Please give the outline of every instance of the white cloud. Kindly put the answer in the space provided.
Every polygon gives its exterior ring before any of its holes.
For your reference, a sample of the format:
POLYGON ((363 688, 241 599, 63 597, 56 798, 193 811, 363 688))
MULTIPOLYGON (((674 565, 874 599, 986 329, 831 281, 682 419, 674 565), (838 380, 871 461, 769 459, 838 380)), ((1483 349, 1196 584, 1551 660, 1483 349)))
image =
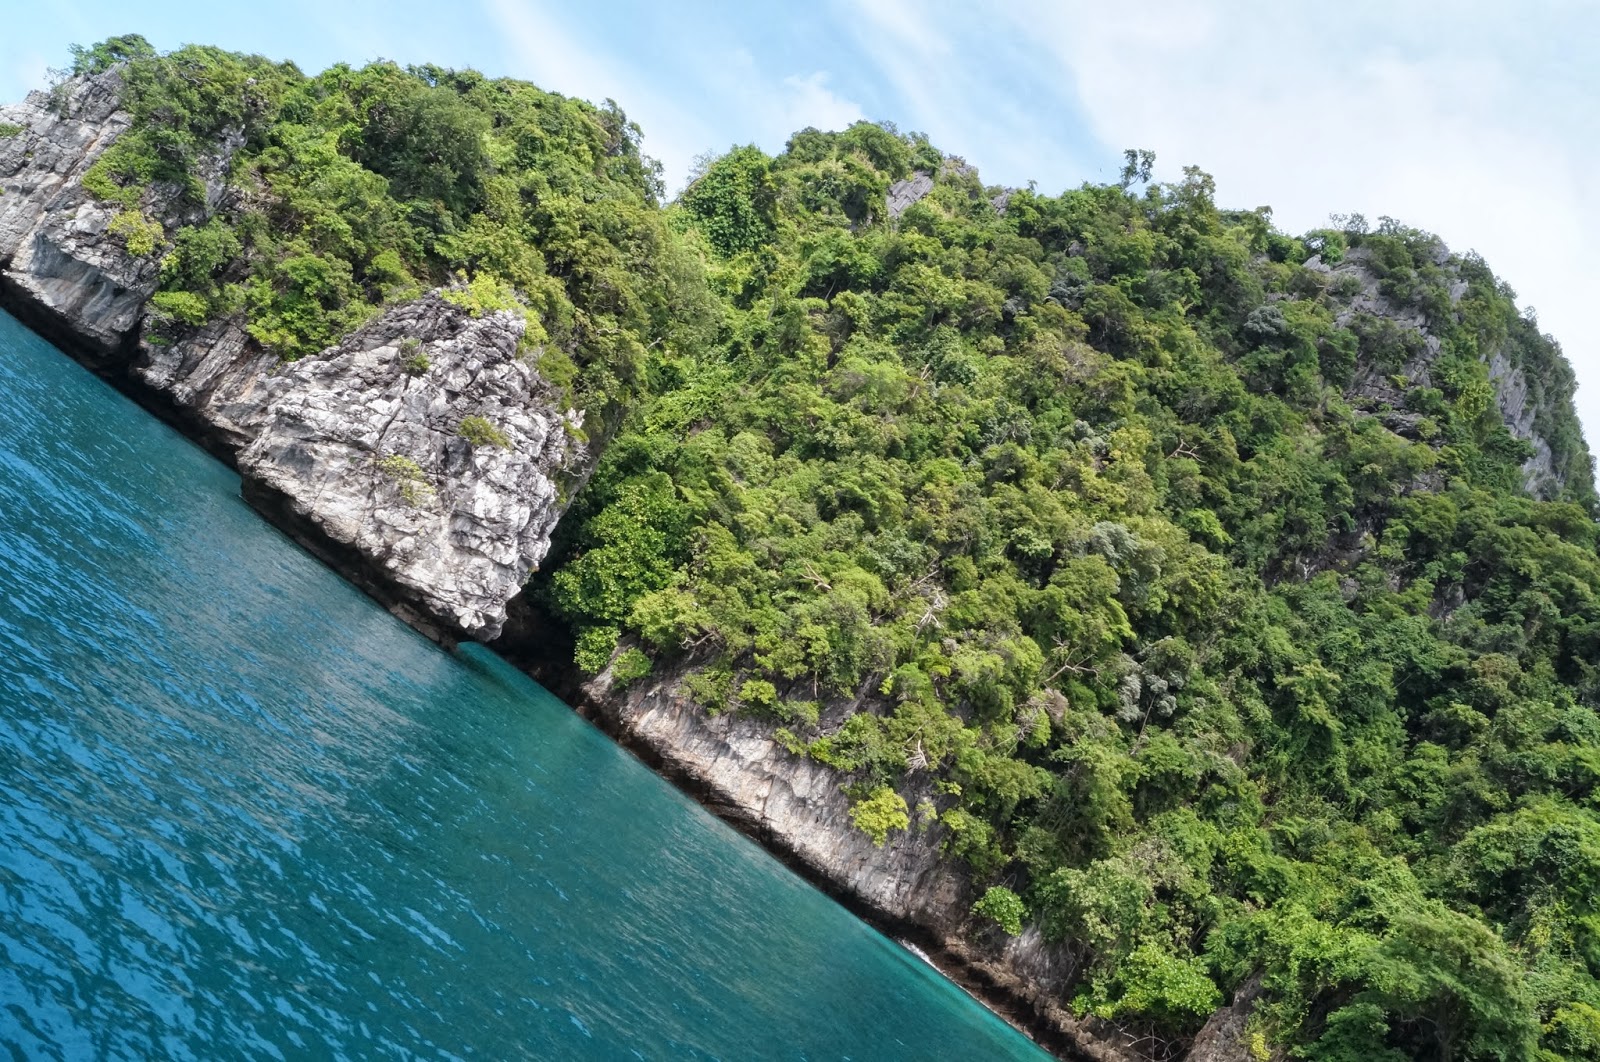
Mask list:
POLYGON ((1042 175, 1083 172, 1085 161, 1073 152, 1077 138, 1066 134, 1071 107, 1057 86, 1049 82, 1049 64, 1041 64, 1032 32, 996 33, 1001 17, 976 5, 954 4, 929 8, 902 0, 868 0, 850 5, 836 0, 833 16, 847 30, 890 91, 894 110, 872 117, 892 119, 902 128, 926 132, 936 146, 976 164, 989 180, 1020 183, 1042 175))
POLYGON ((828 129, 842 128, 864 117, 862 107, 832 90, 827 72, 790 73, 777 64, 758 62, 749 52, 737 47, 719 52, 715 41, 689 27, 684 38, 651 41, 658 61, 641 68, 621 65, 610 50, 586 46, 579 36, 530 0, 486 0, 486 9, 504 37, 516 72, 549 89, 593 100, 615 98, 645 130, 644 150, 662 162, 669 191, 682 188, 696 156, 753 141, 770 150, 780 150, 791 133, 808 125, 828 129))
POLYGON ((936 125, 941 114, 951 111, 934 74, 942 68, 948 69, 949 43, 931 28, 932 21, 902 0, 863 0, 856 13, 861 18, 857 38, 869 51, 880 72, 893 88, 898 98, 910 111, 909 119, 925 128, 936 125))
POLYGON ((778 124, 787 134, 809 126, 825 130, 840 130, 866 117, 861 107, 853 101, 839 97, 827 87, 828 74, 819 71, 806 76, 791 76, 784 78, 782 83, 785 94, 781 101, 778 124))
POLYGON ((1271 204, 1280 227, 1298 232, 1324 223, 1330 210, 1390 216, 1437 233, 1456 250, 1476 249, 1539 312, 1541 325, 1562 341, 1583 385, 1578 406, 1589 438, 1600 445, 1600 357, 1588 312, 1600 274, 1589 249, 1600 244, 1600 219, 1584 189, 1600 160, 1594 141, 1561 124, 1572 108, 1547 109, 1527 72, 1480 43, 1486 27, 1470 20, 1440 21, 1413 40, 1405 16, 1376 7, 1340 7, 1336 15, 1317 17, 1298 5, 1196 3, 1185 0, 1153 0, 1132 8, 1074 5, 1071 9, 1037 0, 1015 10, 1015 29, 1034 32, 1071 79, 1098 140, 1107 145, 1148 147, 1159 152, 1158 175, 1170 179, 1182 163, 1197 164, 1217 178, 1219 203, 1244 207, 1271 204))

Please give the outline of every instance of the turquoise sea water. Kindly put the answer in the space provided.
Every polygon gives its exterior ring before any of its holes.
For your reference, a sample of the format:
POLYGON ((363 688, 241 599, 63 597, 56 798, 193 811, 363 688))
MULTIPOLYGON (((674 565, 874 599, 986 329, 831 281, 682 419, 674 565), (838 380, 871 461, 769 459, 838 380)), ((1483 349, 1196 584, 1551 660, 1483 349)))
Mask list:
POLYGON ((854 918, 666 785, 537 685, 475 646, 450 655, 415 634, 266 525, 239 500, 235 476, 11 319, 0 313, 0 1054, 18 1058, 1040 1059, 1047 1056, 909 954, 854 918))

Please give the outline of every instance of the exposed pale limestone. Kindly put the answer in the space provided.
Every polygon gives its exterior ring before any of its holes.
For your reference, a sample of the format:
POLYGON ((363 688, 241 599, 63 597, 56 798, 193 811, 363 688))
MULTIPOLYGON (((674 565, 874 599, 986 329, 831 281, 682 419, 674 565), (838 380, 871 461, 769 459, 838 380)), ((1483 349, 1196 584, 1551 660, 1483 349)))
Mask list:
MULTIPOLYGON (((22 127, 20 132, 0 139, 0 285, 32 308, 34 319, 57 320, 82 345, 101 354, 113 353, 138 324, 146 301, 159 284, 160 247, 144 257, 128 254, 122 238, 108 231, 122 206, 95 201, 81 186, 82 177, 131 122, 118 100, 123 81, 115 68, 103 74, 66 81, 56 92, 32 92, 22 104, 0 107, 0 123, 22 127)), ((236 135, 227 135, 199 161, 197 175, 205 193, 199 202, 188 198, 180 186, 160 183, 146 190, 140 206, 148 218, 162 222, 168 229, 207 218, 221 197, 230 160, 243 141, 236 135)))
POLYGON ((247 496, 276 499, 338 546, 355 551, 392 586, 395 595, 452 632, 490 640, 500 632, 506 605, 548 551, 550 535, 566 505, 557 481, 587 457, 568 425, 578 414, 557 409, 554 395, 517 348, 525 326, 520 315, 502 311, 476 318, 436 293, 392 308, 321 355, 286 364, 263 378, 257 394, 265 412, 238 461, 247 496), (461 433, 468 417, 482 418, 501 438, 476 444, 461 433))
POLYGON ((934 186, 934 179, 929 173, 918 171, 907 178, 893 183, 888 190, 886 197, 886 208, 890 218, 897 218, 907 209, 930 193, 934 186))
MULTIPOLYGON (((976 895, 969 876, 940 851, 947 831, 916 810, 919 804, 941 801, 926 777, 914 775, 899 788, 912 811, 912 828, 893 832, 881 848, 852 823, 844 787, 851 779, 805 756, 793 754, 772 738, 771 724, 729 713, 713 716, 687 698, 681 685, 688 668, 663 670, 623 690, 606 669, 578 690, 579 700, 611 730, 657 759, 666 774, 687 780, 707 805, 879 919, 919 931, 946 958, 1016 1001, 1030 1025, 1053 1029, 1071 1048, 1072 1056, 1113 1062, 1139 1056, 1125 1050, 1121 1035, 1111 1025, 1073 1015, 1066 1000, 1081 958, 1071 947, 1046 942, 1034 926, 1011 938, 970 912, 976 895)), ((845 705, 831 706, 841 717, 845 705)))
MULTIPOLYGON (((0 123, 20 128, 0 142, 0 281, 9 304, 108 371, 125 374, 223 455, 237 458, 246 495, 327 555, 327 544, 369 589, 443 635, 492 638, 499 632, 508 602, 543 558, 565 502, 557 480, 586 455, 566 428, 567 416, 530 364, 516 356, 523 320, 510 312, 476 318, 436 294, 390 309, 322 355, 285 365, 253 341, 237 318, 173 336, 139 335, 147 301, 157 288, 162 247, 137 257, 109 227, 123 206, 95 201, 81 185, 84 175, 131 123, 120 102, 122 75, 115 70, 75 79, 0 110, 0 123), (475 445, 460 434, 461 420, 481 416, 505 439, 505 445, 475 445), (405 371, 407 355, 427 358, 427 371, 405 371)), ((221 203, 239 136, 228 132, 197 162, 198 196, 177 185, 154 185, 143 193, 139 210, 171 230, 207 219, 221 203)))
MULTIPOLYGON (((1367 265, 1366 250, 1356 247, 1337 266, 1329 267, 1316 255, 1305 266, 1333 277, 1353 277, 1360 285, 1335 320, 1341 326, 1348 326, 1359 312, 1389 319, 1404 329, 1416 332, 1421 340, 1421 349, 1392 376, 1377 366, 1360 364, 1347 392, 1357 400, 1396 411, 1404 409, 1406 389, 1435 385, 1429 370, 1442 349, 1441 339, 1430 330, 1426 314, 1419 307, 1397 303, 1382 293, 1380 279, 1367 265), (1396 385, 1393 376, 1404 378, 1404 386, 1396 385)), ((1488 368, 1498 409, 1512 435, 1533 445, 1534 453, 1522 466, 1524 488, 1535 497, 1556 496, 1565 484, 1555 467, 1552 449, 1534 422, 1537 411, 1530 399, 1528 383, 1521 369, 1515 367, 1502 349, 1490 354, 1488 368)), ((1402 434, 1420 418, 1387 411, 1382 415, 1386 425, 1402 434)), ((1458 303, 1469 288, 1466 280, 1456 274, 1448 288, 1451 305, 1458 303)), ((1433 263, 1453 272, 1450 254, 1442 243, 1435 243, 1433 263)))

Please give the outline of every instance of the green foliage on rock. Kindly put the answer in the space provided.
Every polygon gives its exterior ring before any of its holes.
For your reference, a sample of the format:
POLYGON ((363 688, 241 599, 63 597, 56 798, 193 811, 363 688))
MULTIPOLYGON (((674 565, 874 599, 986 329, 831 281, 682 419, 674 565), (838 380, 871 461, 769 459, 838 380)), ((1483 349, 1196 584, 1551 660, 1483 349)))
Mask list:
POLYGON ((101 73, 119 64, 133 60, 149 60, 157 58, 157 52, 142 35, 128 34, 112 37, 91 46, 74 45, 70 47, 72 62, 71 72, 75 75, 96 74, 101 73))
POLYGON ((1589 836, 1600 824, 1588 795, 1600 757, 1600 571, 1591 460, 1572 419, 1570 369, 1478 259, 1446 257, 1435 238, 1391 223, 1286 237, 1265 212, 1220 210, 1209 177, 1191 169, 1178 184, 1087 186, 1056 196, 984 188, 974 171, 882 126, 842 133, 800 132, 776 158, 744 147, 711 163, 671 212, 676 226, 708 246, 722 326, 713 343, 666 354, 569 515, 535 589, 576 632, 625 633, 690 673, 682 689, 706 708, 771 720, 782 743, 838 770, 858 826, 882 844, 910 822, 900 792, 930 792, 926 817, 984 891, 978 913, 1019 929, 1029 920, 1080 959, 1075 1006, 1175 1050, 1240 983, 1262 978, 1252 1037, 1306 1058, 1581 1058, 1600 999, 1589 836), (1535 406, 1563 488, 1524 491, 1528 447, 1499 418, 1489 364, 1497 357, 1542 382, 1535 406), (882 196, 913 168, 933 175, 933 191, 890 221, 882 196))
POLYGON ((890 831, 907 829, 909 822, 908 808, 904 799, 888 787, 879 787, 852 804, 850 812, 853 823, 879 847, 886 843, 890 831))
POLYGON ((509 448, 511 444, 510 439, 488 419, 480 415, 469 415, 460 421, 457 431, 458 435, 476 447, 488 447, 509 448))
POLYGON ((619 632, 615 626, 594 626, 586 629, 579 635, 575 646, 574 659, 576 664, 585 674, 597 674, 609 664, 616 649, 619 632))
POLYGON ((747 145, 710 162, 681 197, 682 206, 695 220, 711 246, 721 255, 730 256, 756 249, 772 235, 775 190, 770 170, 771 160, 757 148, 747 145))
POLYGON ((625 686, 648 676, 652 669, 652 664, 648 656, 636 647, 630 647, 619 654, 611 666, 613 678, 620 684, 625 686))
POLYGON ((1022 933, 1023 921, 1027 915, 1027 909, 1021 898, 1008 888, 996 885, 988 888, 982 897, 972 905, 973 913, 993 921, 1005 933, 1014 936, 1022 933))
POLYGON ((229 142, 243 144, 211 193, 221 206, 213 221, 173 231, 162 274, 166 327, 176 329, 239 313, 257 341, 288 359, 318 353, 391 301, 413 297, 428 287, 451 285, 446 296, 478 314, 510 308, 528 317, 525 344, 541 349, 541 362, 572 367, 559 384, 604 433, 630 399, 647 389, 652 352, 695 350, 715 331, 718 317, 695 242, 668 225, 656 201, 660 183, 653 163, 639 155, 639 130, 612 104, 599 107, 542 91, 526 83, 430 66, 338 65, 311 77, 292 66, 195 45, 161 56, 139 38, 115 38, 78 54, 77 74, 120 68, 133 125, 86 174, 83 185, 94 196, 136 212, 154 184, 177 185, 195 203, 206 197, 207 161, 229 142))
POLYGON ((377 461, 377 468, 395 484, 402 499, 412 507, 426 507, 435 499, 436 493, 424 470, 412 459, 403 455, 391 454, 377 461))
MULTIPOLYGON (((123 38, 84 52, 82 74, 122 66, 135 125, 83 179, 86 191, 141 219, 163 181, 201 199, 206 160, 224 138, 241 140, 212 222, 143 233, 163 254, 157 327, 176 331, 232 314, 285 358, 314 354, 388 303, 438 285, 471 313, 521 313, 525 351, 546 382, 587 412, 604 453, 531 589, 573 637, 577 667, 628 683, 660 669, 703 709, 760 719, 784 748, 836 770, 856 827, 887 845, 917 817, 983 893, 973 911, 1011 933, 1033 925, 1074 960, 1072 1003, 1160 1051, 1178 1051, 1230 992, 1259 978, 1251 1050, 1312 1059, 1578 1059, 1600 1052, 1600 723, 1600 558, 1592 462, 1572 409, 1572 369, 1483 262, 1393 222, 1347 218, 1298 239, 1275 230, 1269 212, 1220 209, 1204 172, 1163 185, 1136 151, 1123 181, 1051 194, 984 187, 975 169, 883 124, 798 132, 777 157, 745 146, 709 162, 677 204, 659 206, 659 178, 623 114, 472 72, 379 63, 317 74, 203 47, 160 56, 123 38), (1510 431, 1498 407, 1508 374, 1520 373, 1541 447, 1510 431), (892 218, 884 196, 915 172, 933 188, 892 218)), ((392 456, 377 465, 411 505, 432 496, 420 467, 392 456)))
POLYGON ((160 224, 136 209, 121 211, 113 217, 107 228, 108 233, 122 240, 128 253, 135 257, 146 257, 154 253, 164 234, 164 229, 160 224))
POLYGON ((425 375, 431 367, 431 360, 419 340, 413 337, 408 337, 401 340, 398 346, 398 355, 401 368, 408 376, 417 377, 425 375))

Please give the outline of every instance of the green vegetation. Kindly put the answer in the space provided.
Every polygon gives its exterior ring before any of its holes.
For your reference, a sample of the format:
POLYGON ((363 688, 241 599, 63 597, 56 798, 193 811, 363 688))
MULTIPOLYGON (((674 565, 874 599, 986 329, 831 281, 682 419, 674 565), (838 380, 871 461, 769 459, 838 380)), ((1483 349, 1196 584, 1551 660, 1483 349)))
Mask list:
POLYGON ((401 368, 408 376, 417 377, 424 376, 431 367, 431 360, 423 349, 420 341, 408 336, 397 345, 401 368))
POLYGON ((458 427, 458 435, 466 440, 474 446, 509 448, 511 443, 508 437, 487 419, 479 415, 471 415, 462 419, 458 427))
POLYGON ((107 228, 108 233, 122 239, 129 254, 135 257, 145 257, 154 253, 164 234, 163 227, 137 209, 126 209, 114 216, 107 228))
POLYGON ((400 454, 391 454, 379 460, 376 465, 384 475, 395 482, 403 500, 412 507, 425 507, 435 499, 436 493, 425 472, 413 459, 400 454))
MULTIPOLYGON (((242 314, 254 339, 288 359, 318 352, 390 302, 453 283, 447 297, 477 314, 511 308, 529 319, 524 343, 542 349, 540 369, 604 430, 647 385, 648 350, 700 344, 716 328, 717 312, 691 241, 669 229, 657 205, 659 178, 638 150, 639 132, 614 105, 597 107, 542 91, 526 83, 433 67, 337 66, 312 77, 287 64, 196 45, 158 56, 141 37, 127 36, 75 52, 75 73, 90 75, 121 63, 133 125, 84 176, 90 194, 138 213, 156 183, 177 185, 194 201, 205 195, 206 161, 227 136, 244 141, 224 179, 232 191, 216 219, 168 233, 158 305, 169 329, 189 328, 219 317, 242 314)), ((162 235, 146 227, 137 238, 154 251, 162 235)))
POLYGON ((0 139, 7 139, 18 135, 25 131, 25 127, 14 123, 4 122, 0 122, 0 139))
MULTIPOLYGON (((220 136, 243 136, 220 217, 168 233, 119 223, 165 253, 156 308, 169 331, 241 314, 255 339, 289 358, 318 351, 389 302, 438 285, 471 313, 521 312, 540 374, 588 413, 605 455, 567 517, 533 591, 572 634, 577 667, 628 682, 670 673, 702 708, 766 720, 783 746, 836 769, 856 826, 881 845, 918 819, 974 877, 976 918, 1015 934, 1031 924, 1077 960, 1073 1007, 1120 1025, 1155 1054, 1178 1050, 1235 987, 1260 979, 1251 1050, 1314 1059, 1600 1059, 1600 557, 1592 463, 1571 408, 1572 370, 1477 257, 1447 259, 1431 235, 1351 216, 1298 239, 1274 230, 1269 211, 1221 210, 1205 173, 1153 184, 1148 152, 1130 152, 1120 183, 1046 194, 985 188, 974 170, 885 125, 797 133, 778 157, 747 146, 708 162, 677 204, 659 207, 659 183, 624 115, 475 73, 379 64, 318 74, 201 47, 158 57, 134 37, 79 53, 80 73, 124 62, 134 127, 83 180, 89 192, 144 220, 157 181, 200 195, 202 162, 220 136), (1530 498, 1521 467, 1535 451, 1502 424, 1488 368, 1495 357, 1525 375, 1561 495, 1530 498), (884 194, 913 171, 933 174, 933 192, 890 220, 884 194), (1370 282, 1390 305, 1420 311, 1427 333, 1352 304, 1370 282)), ((412 505, 433 494, 416 463, 395 455, 378 463, 412 505)), ((460 430, 486 446, 492 423, 460 430)))
POLYGON ((909 824, 908 808, 903 798, 888 786, 879 786, 852 803, 850 813, 855 826, 864 832, 880 847, 885 843, 890 832, 896 830, 904 830, 909 824))
POLYGON ((992 920, 1007 934, 1016 935, 1022 932, 1023 922, 1027 915, 1027 910, 1022 900, 1011 890, 1003 886, 991 886, 980 899, 973 904, 973 913, 992 920))
POLYGON ((589 626, 579 634, 575 646, 574 659, 577 666, 586 673, 595 674, 603 670, 610 662, 616 651, 619 632, 615 626, 589 626))
POLYGON ((491 274, 481 273, 469 282, 443 292, 443 298, 468 310, 473 317, 481 317, 488 313, 503 311, 520 313, 524 307, 509 283, 491 274))
POLYGON ((613 679, 625 686, 649 675, 652 669, 652 663, 647 655, 636 648, 630 647, 618 656, 611 666, 613 679))
POLYGON ((1570 409, 1571 370, 1476 257, 1442 262, 1434 238, 1388 222, 1286 237, 1265 213, 1219 210, 1203 172, 1163 186, 1136 153, 1123 182, 1048 196, 1014 190, 1000 212, 974 172, 885 127, 861 125, 839 135, 802 131, 777 158, 744 147, 708 164, 668 217, 704 245, 724 317, 713 342, 663 351, 651 367, 652 393, 635 405, 567 519, 536 587, 576 634, 580 667, 603 667, 620 637, 688 675, 682 688, 705 708, 771 719, 783 744, 838 769, 856 824, 879 844, 910 826, 909 798, 980 887, 975 915, 1016 933, 1030 921, 1081 961, 1074 1007, 1123 1026, 1157 1053, 1181 1045, 1238 984, 1262 978, 1252 1042, 1313 1059, 1600 1058, 1600 821, 1592 792, 1600 757, 1600 568, 1591 464, 1570 409), (1528 448, 1500 423, 1486 361, 1497 350, 1534 380, 1565 495, 1539 502, 1521 491, 1528 448), (1422 309, 1438 352, 1417 332, 1349 305, 1367 278, 1394 304, 1422 309), (932 193, 891 222, 882 206, 888 184, 917 168, 936 175, 932 193), (1305 265, 1314 253, 1361 269, 1333 274, 1305 265))

